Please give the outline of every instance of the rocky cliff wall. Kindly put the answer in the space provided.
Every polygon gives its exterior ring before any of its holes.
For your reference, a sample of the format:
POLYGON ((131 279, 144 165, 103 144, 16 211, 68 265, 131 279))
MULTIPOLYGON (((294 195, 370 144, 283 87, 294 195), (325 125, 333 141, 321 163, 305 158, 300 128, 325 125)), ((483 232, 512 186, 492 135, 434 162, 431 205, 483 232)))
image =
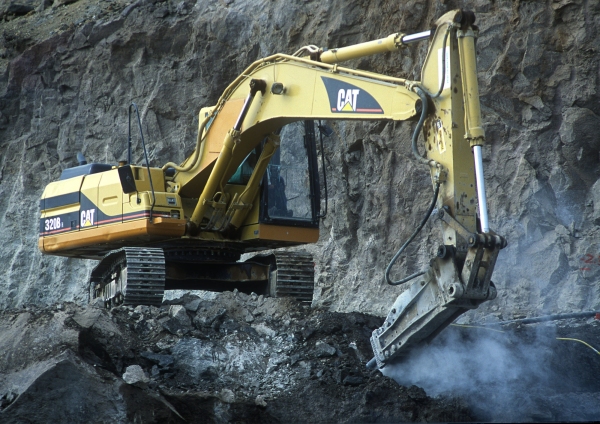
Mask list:
MULTIPOLYGON (((37 250, 38 200, 45 185, 58 177, 62 169, 75 165, 78 150, 94 161, 113 163, 125 156, 127 105, 132 101, 139 103, 154 165, 185 158, 194 144, 199 108, 214 103, 224 87, 252 61, 276 52, 290 53, 307 44, 336 47, 378 38, 399 31, 410 33, 426 29, 446 11, 459 7, 475 10, 481 31, 478 46, 479 84, 488 145, 483 150, 492 228, 509 239, 509 246, 501 253, 495 275, 499 298, 470 317, 509 317, 600 308, 600 243, 597 237, 600 220, 599 148, 600 99, 598 92, 600 5, 592 0, 539 1, 341 1, 253 1, 243 0, 160 2, 149 0, 130 1, 23 2, 32 5, 28 12, 18 9, 19 0, 0 1, 0 138, 0 308, 32 303, 47 304, 65 300, 86 303, 89 262, 42 256, 37 250)), ((383 271, 392 255, 419 222, 430 200, 428 173, 412 160, 409 147, 412 124, 339 123, 325 147, 329 185, 329 215, 322 221, 320 242, 309 249, 315 253, 318 277, 316 303, 337 310, 384 314, 400 290, 383 285, 383 271)), ((352 63, 359 68, 416 79, 427 48, 423 43, 396 54, 388 54, 352 63)), ((438 226, 432 221, 407 258, 409 271, 421 269, 438 247, 438 226)), ((137 146, 134 161, 141 162, 141 147, 137 146)))

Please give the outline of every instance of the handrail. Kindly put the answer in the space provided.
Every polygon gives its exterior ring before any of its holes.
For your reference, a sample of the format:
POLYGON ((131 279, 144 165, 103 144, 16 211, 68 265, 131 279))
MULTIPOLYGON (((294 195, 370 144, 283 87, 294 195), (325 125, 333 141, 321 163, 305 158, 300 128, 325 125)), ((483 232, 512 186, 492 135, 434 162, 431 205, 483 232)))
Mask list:
POLYGON ((137 118, 139 130, 145 158, 152 194, 152 203, 149 218, 150 222, 152 222, 153 216, 153 210, 155 206, 156 200, 151 173, 150 170, 149 161, 145 144, 140 117, 138 106, 135 102, 132 102, 128 110, 129 112, 129 126, 128 128, 129 140, 128 161, 131 162, 131 108, 134 107, 137 114, 137 118))

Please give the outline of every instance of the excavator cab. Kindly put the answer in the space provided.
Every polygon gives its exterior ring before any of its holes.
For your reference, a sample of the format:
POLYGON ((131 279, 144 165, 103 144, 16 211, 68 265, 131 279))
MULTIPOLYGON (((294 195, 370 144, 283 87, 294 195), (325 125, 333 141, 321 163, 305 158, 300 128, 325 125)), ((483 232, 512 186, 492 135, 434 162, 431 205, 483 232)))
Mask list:
POLYGON ((320 202, 320 193, 315 140, 314 121, 309 120, 292 123, 284 126, 280 132, 281 142, 279 149, 273 154, 262 180, 262 187, 260 217, 260 222, 266 223, 304 227, 318 228, 319 224, 320 202))
POLYGON ((318 230, 320 213, 320 188, 315 137, 315 125, 313 120, 291 122, 275 132, 279 138, 279 146, 272 154, 264 170, 256 170, 261 159, 267 140, 257 144, 243 160, 229 179, 225 188, 225 194, 232 197, 251 186, 253 174, 262 172, 259 180, 257 193, 252 203, 252 208, 247 217, 240 227, 241 231, 256 225, 275 230, 291 227, 318 230))

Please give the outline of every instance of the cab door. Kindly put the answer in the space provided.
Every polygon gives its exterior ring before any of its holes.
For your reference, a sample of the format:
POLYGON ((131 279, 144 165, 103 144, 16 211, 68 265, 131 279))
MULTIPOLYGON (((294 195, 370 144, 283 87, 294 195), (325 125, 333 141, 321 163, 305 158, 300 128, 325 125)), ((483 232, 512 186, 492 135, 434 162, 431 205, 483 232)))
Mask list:
POLYGON ((281 140, 280 147, 271 159, 263 178, 262 194, 260 216, 260 222, 272 224, 313 227, 318 227, 318 218, 320 210, 320 193, 316 151, 314 121, 301 121, 284 126, 280 133, 281 140))

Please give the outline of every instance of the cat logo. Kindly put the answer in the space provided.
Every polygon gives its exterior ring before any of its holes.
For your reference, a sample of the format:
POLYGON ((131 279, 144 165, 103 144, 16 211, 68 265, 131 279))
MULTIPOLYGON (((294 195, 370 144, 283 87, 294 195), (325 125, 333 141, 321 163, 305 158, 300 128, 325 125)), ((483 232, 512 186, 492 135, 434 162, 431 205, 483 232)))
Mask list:
POLYGON ((379 104, 368 92, 353 85, 333 78, 325 77, 321 77, 326 89, 330 103, 330 110, 334 113, 350 113, 383 114, 383 110, 379 104))
POLYGON ((360 91, 359 89, 350 89, 344 90, 342 87, 338 92, 337 107, 336 111, 341 112, 341 111, 350 112, 356 112, 356 108, 357 98, 360 91))
POLYGON ((87 227, 94 226, 94 221, 95 209, 88 209, 90 210, 85 210, 81 211, 80 218, 80 227, 83 228, 87 227))

